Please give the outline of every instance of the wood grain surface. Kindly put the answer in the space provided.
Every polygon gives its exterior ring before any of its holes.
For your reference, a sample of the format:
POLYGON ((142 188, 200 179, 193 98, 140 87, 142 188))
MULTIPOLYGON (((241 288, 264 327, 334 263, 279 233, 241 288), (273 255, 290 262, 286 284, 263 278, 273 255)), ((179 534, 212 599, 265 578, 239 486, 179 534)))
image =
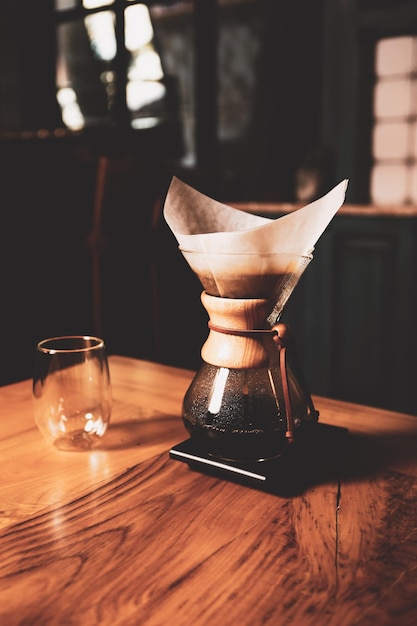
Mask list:
POLYGON ((32 420, 30 381, 0 388, 0 622, 1 626, 98 625, 260 625, 409 625, 417 623, 417 418, 322 398, 314 397, 322 423, 350 428, 344 445, 328 451, 324 444, 284 470, 282 492, 268 493, 197 472, 169 458, 169 448, 187 437, 180 416, 182 399, 193 373, 121 357, 110 357, 114 404, 111 426, 100 448, 91 452, 59 452, 43 441, 32 420))

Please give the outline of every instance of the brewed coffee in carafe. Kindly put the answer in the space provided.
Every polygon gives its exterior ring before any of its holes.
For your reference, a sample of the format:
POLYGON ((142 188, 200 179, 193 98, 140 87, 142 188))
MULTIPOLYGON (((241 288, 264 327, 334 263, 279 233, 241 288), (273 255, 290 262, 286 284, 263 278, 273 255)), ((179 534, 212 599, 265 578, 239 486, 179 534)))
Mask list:
POLYGON ((283 253, 265 256, 264 263, 250 254, 232 255, 233 259, 226 259, 224 255, 215 253, 200 253, 181 250, 184 256, 201 281, 204 290, 200 297, 209 317, 209 334, 201 350, 202 363, 184 397, 182 415, 185 427, 191 437, 210 455, 223 459, 242 461, 259 461, 278 457, 296 439, 299 432, 317 421, 317 415, 305 386, 297 377, 295 355, 288 326, 278 323, 281 313, 291 293, 312 257, 283 253), (233 272, 225 271, 229 261, 233 264, 233 272), (276 273, 270 271, 272 266, 277 268, 276 273))

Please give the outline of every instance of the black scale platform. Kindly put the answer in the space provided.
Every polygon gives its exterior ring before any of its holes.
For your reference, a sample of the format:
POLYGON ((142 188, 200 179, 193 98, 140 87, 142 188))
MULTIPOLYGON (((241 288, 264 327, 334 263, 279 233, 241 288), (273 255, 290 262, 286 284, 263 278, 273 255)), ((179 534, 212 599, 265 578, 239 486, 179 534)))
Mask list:
POLYGON ((308 435, 302 437, 298 436, 295 442, 288 446, 287 450, 280 456, 274 459, 254 462, 232 461, 216 458, 208 453, 196 442, 190 438, 174 446, 169 452, 170 458, 187 464, 192 470, 212 475, 227 480, 243 484, 254 488, 284 496, 294 495, 304 490, 314 483, 336 479, 338 475, 338 465, 347 440, 348 430, 322 423, 318 423, 308 431, 308 435))

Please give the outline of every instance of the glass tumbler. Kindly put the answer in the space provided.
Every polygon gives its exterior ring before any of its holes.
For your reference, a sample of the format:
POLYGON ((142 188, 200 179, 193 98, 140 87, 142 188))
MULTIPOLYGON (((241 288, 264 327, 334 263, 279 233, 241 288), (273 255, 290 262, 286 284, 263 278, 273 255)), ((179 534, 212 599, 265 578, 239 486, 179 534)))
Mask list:
POLYGON ((104 341, 100 338, 89 336, 63 336, 43 340, 36 345, 33 385, 33 406, 35 422, 44 438, 61 450, 90 450, 98 444, 105 433, 110 420, 112 400, 109 371, 104 341))

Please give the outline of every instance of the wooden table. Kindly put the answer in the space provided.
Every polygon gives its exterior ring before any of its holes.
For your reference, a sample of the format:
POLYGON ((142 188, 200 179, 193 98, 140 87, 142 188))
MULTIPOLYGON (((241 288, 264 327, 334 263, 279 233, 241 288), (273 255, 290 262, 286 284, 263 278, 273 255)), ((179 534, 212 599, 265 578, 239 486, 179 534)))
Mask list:
POLYGON ((321 422, 350 429, 342 452, 318 459, 301 492, 285 496, 268 493, 201 473, 169 457, 170 447, 186 438, 180 415, 182 398, 193 373, 161 365, 114 356, 109 358, 114 400, 112 423, 100 448, 92 452, 59 452, 43 441, 32 419, 30 380, 0 388, 0 625, 96 625, 248 625, 402 625, 417 624, 417 418, 322 398, 315 398, 321 422))

